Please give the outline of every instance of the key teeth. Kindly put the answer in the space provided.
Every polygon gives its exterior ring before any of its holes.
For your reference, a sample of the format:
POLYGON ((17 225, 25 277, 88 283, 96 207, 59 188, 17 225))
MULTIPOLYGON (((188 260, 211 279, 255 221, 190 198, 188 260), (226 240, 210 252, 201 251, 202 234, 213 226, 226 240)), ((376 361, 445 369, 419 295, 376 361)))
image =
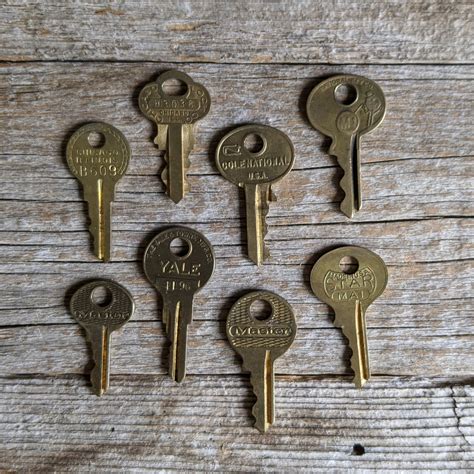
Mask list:
POLYGON ((250 381, 252 388, 252 390, 256 398, 256 402, 254 404, 252 408, 252 415, 256 421, 253 426, 257 428, 260 432, 264 433, 268 430, 269 426, 264 420, 264 416, 260 416, 258 403, 259 399, 264 395, 258 392, 260 392, 259 388, 260 386, 258 379, 254 374, 254 372, 251 367, 243 363, 243 369, 250 372, 250 381))
MULTIPOLYGON (((166 164, 160 176, 162 181, 165 186, 165 191, 168 196, 170 196, 169 188, 168 173, 168 166, 169 160, 167 155, 165 152, 164 159, 166 164)), ((187 173, 190 167, 190 161, 188 156, 184 162, 184 169, 183 196, 190 192, 191 187, 187 177, 187 173)), ((181 199, 176 200, 172 198, 172 199, 177 204, 181 199)))

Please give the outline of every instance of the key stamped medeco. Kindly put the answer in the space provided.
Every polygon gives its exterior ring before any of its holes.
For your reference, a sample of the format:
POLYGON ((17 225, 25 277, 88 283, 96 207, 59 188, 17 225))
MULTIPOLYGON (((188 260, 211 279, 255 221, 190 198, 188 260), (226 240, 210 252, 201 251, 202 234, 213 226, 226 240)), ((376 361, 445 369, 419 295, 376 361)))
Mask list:
POLYGON ((83 284, 73 295, 70 302, 70 312, 74 318, 85 330, 92 347, 94 361, 95 365, 90 376, 92 385, 95 393, 100 396, 108 390, 109 384, 109 371, 111 355, 111 333, 121 327, 132 317, 135 307, 133 297, 124 287, 110 280, 97 280, 83 284), (103 298, 100 302, 95 295, 99 291, 103 291, 103 298))
POLYGON ((235 302, 227 316, 226 333, 231 346, 242 357, 243 367, 251 373, 251 381, 257 400, 252 411, 256 421, 254 426, 264 433, 275 420, 274 375, 273 362, 289 349, 296 335, 296 324, 294 314, 289 304, 281 297, 269 291, 255 291, 245 295, 235 302), (258 319, 251 314, 251 306, 254 302, 262 300, 270 305, 271 313, 262 319, 258 319))

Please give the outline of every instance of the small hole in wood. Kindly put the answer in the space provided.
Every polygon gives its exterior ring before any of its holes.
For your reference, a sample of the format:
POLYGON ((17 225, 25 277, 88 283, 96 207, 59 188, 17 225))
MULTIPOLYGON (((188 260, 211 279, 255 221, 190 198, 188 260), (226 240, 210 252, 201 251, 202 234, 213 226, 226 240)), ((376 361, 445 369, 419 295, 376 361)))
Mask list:
POLYGON ((365 449, 363 445, 359 444, 354 444, 353 448, 352 455, 359 456, 361 456, 365 454, 365 449))

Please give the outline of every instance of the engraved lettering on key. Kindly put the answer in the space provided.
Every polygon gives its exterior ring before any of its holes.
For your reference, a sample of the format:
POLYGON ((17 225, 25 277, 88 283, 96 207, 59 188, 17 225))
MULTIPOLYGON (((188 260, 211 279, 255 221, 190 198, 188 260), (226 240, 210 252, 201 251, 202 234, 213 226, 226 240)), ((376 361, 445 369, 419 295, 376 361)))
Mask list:
POLYGON ((167 335, 170 340, 169 367, 169 374, 175 381, 180 382, 184 379, 186 370, 187 329, 192 320, 192 310, 194 295, 203 288, 213 274, 215 264, 213 250, 209 241, 200 233, 192 229, 184 227, 175 227, 166 230, 157 235, 150 243, 145 251, 143 263, 146 276, 150 282, 162 296, 163 300, 162 320, 164 324, 167 335), (173 249, 173 242, 177 239, 181 239, 187 246, 185 253, 176 253, 173 249))
POLYGON ((361 388, 370 379, 370 372, 365 313, 370 304, 381 295, 385 288, 388 280, 388 274, 387 269, 382 259, 374 253, 361 247, 342 247, 327 253, 320 258, 313 267, 310 278, 313 291, 318 298, 333 308, 335 315, 334 325, 342 328, 343 333, 349 341, 349 345, 352 350, 351 366, 355 374, 354 381, 357 387, 361 388), (347 273, 340 270, 340 263, 343 257, 352 257, 358 264, 358 269, 353 273, 347 273))
POLYGON ((92 386, 95 393, 100 396, 108 390, 109 384, 109 371, 111 355, 111 333, 121 327, 132 317, 135 306, 131 295, 123 286, 108 280, 98 280, 84 284, 78 289, 71 298, 70 307, 71 314, 85 330, 92 347, 93 357, 95 365, 90 375, 92 386), (99 290, 105 291, 105 300, 97 301, 94 295, 99 290))
POLYGON ((103 261, 109 261, 111 253, 111 204, 114 198, 115 186, 118 181, 126 171, 130 157, 130 149, 127 141, 121 132, 112 126, 104 123, 91 123, 80 128, 69 139, 66 152, 68 165, 71 171, 82 184, 85 199, 88 203, 88 210, 90 221, 89 230, 93 237, 94 243, 94 254, 103 261), (97 133, 102 139, 103 143, 96 145, 91 145, 89 137, 97 133))
POLYGON ((210 97, 208 92, 202 85, 195 82, 186 74, 175 70, 170 70, 160 75, 157 80, 146 85, 139 94, 139 107, 143 114, 156 123, 158 132, 154 141, 160 151, 165 151, 164 157, 166 164, 161 176, 166 187, 168 196, 177 204, 189 189, 189 184, 186 177, 186 173, 190 166, 189 157, 194 145, 194 123, 204 117, 210 110, 210 97), (180 96, 168 95, 163 88, 163 84, 170 80, 178 80, 185 84, 186 92, 180 96))
POLYGON ((264 238, 267 232, 266 217, 269 207, 269 202, 276 200, 272 190, 271 185, 286 176, 290 171, 294 162, 294 152, 292 143, 286 135, 277 129, 268 126, 253 124, 236 128, 222 138, 217 148, 216 155, 216 163, 221 174, 229 181, 245 190, 247 235, 248 257, 259 266, 269 254, 264 243, 264 238), (245 147, 245 138, 251 135, 258 135, 263 142, 260 150, 253 152, 245 147), (237 158, 227 150, 238 150, 242 153, 237 158))
POLYGON ((296 323, 292 309, 284 299, 274 293, 266 291, 255 291, 247 294, 234 303, 227 318, 226 330, 228 339, 234 350, 242 357, 243 367, 251 373, 251 383, 257 399, 252 411, 256 421, 255 426, 264 433, 275 420, 274 377, 273 362, 288 350, 296 336, 296 323), (257 319, 252 315, 251 310, 252 303, 262 300, 270 304, 271 312, 267 317, 257 319))
POLYGON ((360 156, 359 145, 360 137, 380 125, 385 115, 385 100, 383 92, 375 82, 360 76, 350 75, 343 75, 330 78, 317 85, 311 92, 307 102, 307 112, 310 123, 313 127, 331 138, 332 142, 329 153, 336 156, 338 163, 344 171, 344 175, 340 183, 345 195, 341 203, 341 210, 349 217, 353 217, 354 213, 361 209, 362 203, 360 177, 360 156), (338 95, 339 89, 345 86, 351 88, 355 91, 354 97, 347 101, 341 100, 338 95))

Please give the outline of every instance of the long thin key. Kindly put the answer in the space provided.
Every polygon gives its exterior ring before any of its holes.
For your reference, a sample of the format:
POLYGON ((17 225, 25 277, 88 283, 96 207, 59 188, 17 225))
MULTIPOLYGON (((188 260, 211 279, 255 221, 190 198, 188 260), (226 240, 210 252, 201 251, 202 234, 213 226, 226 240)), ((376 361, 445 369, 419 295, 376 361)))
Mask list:
POLYGON ((382 294, 387 284, 388 278, 388 273, 384 262, 378 255, 364 248, 358 247, 341 247, 325 254, 315 263, 310 276, 311 286, 316 296, 334 309, 335 315, 334 324, 342 329, 343 333, 349 341, 349 345, 352 350, 351 366, 355 374, 354 383, 359 389, 370 379, 370 371, 365 314, 369 305, 382 294), (341 268, 346 257, 350 257, 357 262, 357 267, 345 272, 341 268))
POLYGON ((202 289, 212 275, 215 265, 213 249, 209 241, 200 233, 192 229, 184 227, 174 227, 160 233, 149 244, 145 252, 143 261, 145 273, 148 279, 161 295, 163 299, 163 308, 162 319, 170 342, 169 367, 169 374, 176 382, 180 382, 184 379, 186 371, 186 361, 187 329, 192 320, 193 300, 195 294, 202 289))
POLYGON ((327 79, 316 86, 310 94, 307 103, 307 112, 309 120, 313 127, 332 139, 332 144, 329 150, 330 154, 335 155, 340 166, 344 171, 344 175, 340 182, 341 187, 346 195, 340 205, 343 213, 352 218, 355 212, 360 210, 362 205, 360 174, 360 152, 359 147, 360 137, 377 127, 383 120, 385 113, 385 99, 381 88, 374 82, 364 77, 352 75, 341 75, 327 79), (348 93, 347 98, 343 94, 344 90, 348 93))
POLYGON ((91 343, 95 365, 90 376, 94 392, 99 396, 103 395, 109 388, 109 372, 111 353, 111 333, 121 327, 132 317, 135 306, 133 298, 125 288, 114 282, 107 280, 97 280, 85 284, 78 289, 71 298, 70 305, 71 313, 78 323, 84 328, 91 343))
POLYGON ((288 350, 296 336, 296 324, 294 314, 289 304, 281 297, 269 291, 255 291, 245 295, 235 302, 228 315, 226 328, 227 336, 232 347, 243 359, 243 367, 251 373, 251 383, 257 399, 252 411, 256 421, 254 426, 264 433, 275 420, 274 375, 273 362, 288 350), (250 308, 254 302, 263 301, 270 305, 271 313, 262 315, 254 312, 250 308))
POLYGON ((130 157, 130 149, 127 141, 121 132, 111 125, 104 123, 90 123, 79 128, 69 139, 66 152, 69 168, 76 178, 81 182, 84 192, 84 197, 87 202, 90 221, 89 230, 93 237, 94 243, 94 252, 98 259, 109 262, 111 253, 111 204, 114 198, 115 185, 127 169, 130 157), (93 137, 99 139, 96 144, 92 142, 93 137))
POLYGON ((194 145, 194 123, 205 116, 208 112, 210 107, 210 97, 208 91, 200 84, 195 82, 185 73, 173 69, 160 75, 156 81, 148 84, 141 91, 139 97, 139 107, 143 114, 156 123, 158 131, 155 142, 159 150, 165 151, 165 160, 167 164, 162 173, 162 179, 166 186, 169 197, 177 204, 189 189, 186 173, 190 165, 189 160, 189 155, 194 145), (180 95, 168 95, 163 88, 164 83, 171 80, 180 81, 186 86, 186 92, 180 95))
POLYGON ((276 200, 271 188, 272 184, 280 180, 290 172, 294 162, 294 150, 290 139, 282 132, 272 127, 254 124, 236 128, 223 137, 217 148, 216 155, 217 166, 221 174, 229 181, 245 189, 248 257, 259 266, 270 255, 264 243, 264 238, 267 232, 266 217, 269 207, 269 202, 276 200), (250 150, 247 145, 248 141, 253 136, 259 138, 261 145, 260 149, 250 150))

